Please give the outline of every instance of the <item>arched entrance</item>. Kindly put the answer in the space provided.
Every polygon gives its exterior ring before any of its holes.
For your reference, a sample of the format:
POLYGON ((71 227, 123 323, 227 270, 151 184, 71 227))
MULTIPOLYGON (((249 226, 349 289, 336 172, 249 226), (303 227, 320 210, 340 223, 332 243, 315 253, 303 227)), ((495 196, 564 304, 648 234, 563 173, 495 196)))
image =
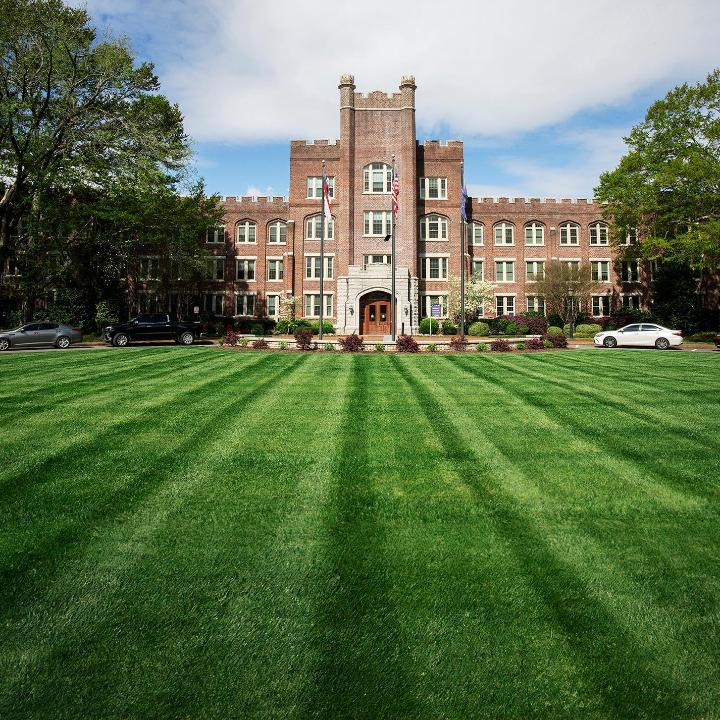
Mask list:
POLYGON ((380 291, 373 291, 360 298, 360 335, 388 335, 391 331, 391 297, 389 293, 380 291))

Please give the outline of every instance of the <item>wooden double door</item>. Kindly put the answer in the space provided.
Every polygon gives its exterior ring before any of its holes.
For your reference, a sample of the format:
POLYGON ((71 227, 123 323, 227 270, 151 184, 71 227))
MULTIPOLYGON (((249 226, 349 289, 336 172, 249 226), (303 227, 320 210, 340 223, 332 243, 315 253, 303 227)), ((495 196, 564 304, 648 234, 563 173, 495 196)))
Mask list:
POLYGON ((389 294, 377 291, 369 294, 361 298, 361 306, 360 311, 361 315, 360 334, 367 335, 388 335, 391 331, 391 299, 389 294))

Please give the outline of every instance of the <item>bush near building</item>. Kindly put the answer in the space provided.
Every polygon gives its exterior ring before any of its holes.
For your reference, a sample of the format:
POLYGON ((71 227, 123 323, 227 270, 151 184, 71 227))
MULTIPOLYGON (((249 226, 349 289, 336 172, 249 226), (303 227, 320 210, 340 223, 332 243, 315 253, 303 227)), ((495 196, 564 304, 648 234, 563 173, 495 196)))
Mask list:
POLYGON ((476 321, 471 324, 468 329, 468 334, 472 336, 487 336, 490 332, 490 328, 487 322, 481 321, 476 321))
MULTIPOLYGON (((573 333, 574 336, 580 338, 591 338, 595 335, 603 330, 602 324, 588 324, 582 323, 575 326, 573 333)), ((570 325, 565 325, 563 329, 564 334, 568 335, 570 331, 570 325)))
POLYGON ((341 347, 344 352, 360 352, 364 351, 363 338, 354 333, 344 338, 342 338, 338 341, 341 347))
POLYGON ((419 330, 420 334, 427 335, 431 334, 435 335, 439 334, 440 329, 440 325, 439 321, 433 318, 425 317, 421 319, 419 326, 419 330))
POLYGON ((397 351, 401 353, 419 353, 419 345, 415 339, 411 336, 406 335, 402 335, 398 337, 396 344, 397 351))
POLYGON ((490 344, 490 350, 494 352, 508 352, 513 350, 512 346, 506 339, 502 338, 495 338, 490 344))

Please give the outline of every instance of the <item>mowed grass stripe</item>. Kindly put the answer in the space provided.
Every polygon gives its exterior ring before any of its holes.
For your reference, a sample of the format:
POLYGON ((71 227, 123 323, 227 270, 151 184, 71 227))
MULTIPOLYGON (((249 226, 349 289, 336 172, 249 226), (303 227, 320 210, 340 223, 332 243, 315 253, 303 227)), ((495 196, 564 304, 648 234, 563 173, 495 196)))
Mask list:
MULTIPOLYGON (((222 458, 225 436, 221 431, 227 426, 226 412, 231 406, 246 409, 262 400, 269 393, 281 392, 283 382, 291 378, 292 372, 308 360, 307 355, 283 358, 257 376, 255 383, 234 395, 230 394, 224 403, 209 403, 196 410, 198 422, 185 439, 189 452, 173 457, 160 457, 152 474, 156 481, 139 501, 117 505, 107 532, 97 532, 82 553, 52 578, 52 583, 42 593, 39 600, 28 607, 24 604, 4 641, 6 669, 0 676, 15 679, 9 704, 12 708, 27 692, 27 686, 34 688, 34 712, 40 711, 58 690, 52 683, 66 684, 68 676, 54 672, 60 662, 68 671, 73 661, 83 664, 92 651, 92 644, 87 645, 107 617, 113 626, 116 612, 121 612, 122 589, 131 580, 136 564, 150 559, 152 569, 158 569, 150 549, 154 537, 183 505, 200 485, 213 477, 215 462, 195 462, 215 450, 222 458), (46 694, 44 701, 38 698, 38 690, 46 694)), ((92 674, 99 672, 97 679, 106 689, 109 678, 103 675, 101 660, 106 649, 100 646, 97 666, 84 669, 92 674)), ((125 615, 126 622, 132 622, 131 607, 125 615)), ((82 690, 77 698, 80 702, 87 691, 82 690)), ((164 421, 173 422, 168 410, 164 421)))
MULTIPOLYGON (((548 617, 552 619, 564 642, 571 646, 577 657, 577 666, 586 683, 592 686, 600 702, 597 711, 623 717, 637 717, 649 711, 649 717, 675 716, 687 712, 680 690, 671 677, 656 676, 656 648, 650 643, 644 648, 636 628, 625 626, 625 616, 608 608, 601 592, 595 592, 578 570, 558 552, 551 525, 539 523, 507 490, 507 486, 497 484, 507 469, 515 476, 519 469, 507 458, 503 458, 491 473, 477 473, 478 455, 467 439, 480 430, 490 444, 494 442, 484 426, 476 427, 476 419, 468 417, 457 400, 449 398, 447 393, 458 381, 445 383, 451 373, 443 374, 441 390, 436 379, 421 375, 423 366, 407 366, 406 379, 428 414, 433 418, 435 427, 459 476, 477 490, 477 500, 485 505, 494 527, 513 547, 516 557, 523 567, 526 581, 532 584, 545 600, 548 617), (637 699, 646 693, 650 694, 641 705, 637 699)), ((671 627, 672 618, 667 619, 667 630, 671 627)))

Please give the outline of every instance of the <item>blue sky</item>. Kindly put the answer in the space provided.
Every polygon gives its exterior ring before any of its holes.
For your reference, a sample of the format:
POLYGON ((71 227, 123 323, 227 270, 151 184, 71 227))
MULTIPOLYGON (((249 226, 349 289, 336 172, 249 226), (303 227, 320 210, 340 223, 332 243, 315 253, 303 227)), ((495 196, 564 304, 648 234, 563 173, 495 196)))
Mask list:
POLYGON ((703 0, 591 0, 555 0, 460 1, 449 5, 423 0, 366 0, 361 4, 339 0, 320 8, 291 0, 261 3, 244 0, 89 0, 86 4, 99 30, 126 36, 139 58, 154 62, 165 94, 181 106, 196 152, 196 171, 206 179, 207 190, 225 195, 287 194, 289 140, 338 136, 338 78, 343 73, 353 73, 359 91, 396 90, 402 74, 416 75, 418 138, 461 139, 465 142, 466 180, 474 196, 591 197, 601 171, 614 168, 623 152, 623 135, 643 117, 649 104, 676 84, 702 80, 720 61, 715 48, 720 32, 720 3, 703 0))

